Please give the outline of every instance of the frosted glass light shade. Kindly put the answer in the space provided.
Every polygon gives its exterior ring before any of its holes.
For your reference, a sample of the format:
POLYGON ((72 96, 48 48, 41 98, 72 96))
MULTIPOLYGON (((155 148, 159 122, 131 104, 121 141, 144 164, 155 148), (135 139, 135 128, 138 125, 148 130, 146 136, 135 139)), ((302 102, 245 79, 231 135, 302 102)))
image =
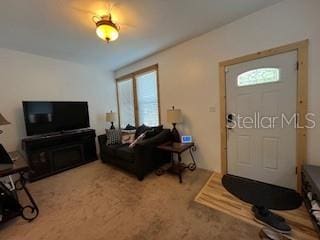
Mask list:
POLYGON ((98 26, 97 25, 96 31, 96 35, 97 33, 98 37, 105 41, 115 41, 119 36, 119 32, 117 28, 113 24, 107 23, 109 24, 102 24, 98 26))
POLYGON ((171 110, 167 110, 167 122, 170 123, 182 123, 182 113, 180 109, 169 109, 171 110))

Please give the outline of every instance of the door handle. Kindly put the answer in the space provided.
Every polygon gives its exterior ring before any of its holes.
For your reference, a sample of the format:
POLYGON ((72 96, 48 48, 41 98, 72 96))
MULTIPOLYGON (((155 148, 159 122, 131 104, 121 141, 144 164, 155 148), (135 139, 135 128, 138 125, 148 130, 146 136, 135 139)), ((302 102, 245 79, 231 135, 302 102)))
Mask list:
POLYGON ((228 123, 232 123, 233 119, 233 114, 228 114, 227 117, 227 121, 228 123))
POLYGON ((233 126, 235 122, 234 120, 234 116, 235 117, 233 113, 228 113, 226 119, 227 117, 227 129, 230 130, 234 128, 234 126, 233 126), (232 125, 232 126, 229 125, 233 124, 232 125))

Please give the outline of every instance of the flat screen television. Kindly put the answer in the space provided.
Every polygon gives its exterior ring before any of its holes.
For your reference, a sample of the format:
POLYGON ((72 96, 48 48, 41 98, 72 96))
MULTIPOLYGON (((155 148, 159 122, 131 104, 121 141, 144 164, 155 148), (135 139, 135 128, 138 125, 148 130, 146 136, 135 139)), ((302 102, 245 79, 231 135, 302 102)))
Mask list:
POLYGON ((23 107, 26 130, 28 136, 53 133, 58 132, 86 128, 90 127, 89 119, 88 106, 88 102, 50 102, 28 101, 23 101, 23 107))

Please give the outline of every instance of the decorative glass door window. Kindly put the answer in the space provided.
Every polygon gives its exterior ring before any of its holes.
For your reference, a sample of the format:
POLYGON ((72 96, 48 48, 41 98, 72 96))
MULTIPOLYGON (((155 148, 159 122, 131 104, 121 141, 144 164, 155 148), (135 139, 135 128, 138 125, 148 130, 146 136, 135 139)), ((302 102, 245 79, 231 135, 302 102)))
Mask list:
POLYGON ((237 76, 237 83, 238 87, 250 86, 254 85, 270 83, 277 82, 280 80, 280 69, 278 68, 258 68, 260 69, 256 69, 245 72, 237 76))

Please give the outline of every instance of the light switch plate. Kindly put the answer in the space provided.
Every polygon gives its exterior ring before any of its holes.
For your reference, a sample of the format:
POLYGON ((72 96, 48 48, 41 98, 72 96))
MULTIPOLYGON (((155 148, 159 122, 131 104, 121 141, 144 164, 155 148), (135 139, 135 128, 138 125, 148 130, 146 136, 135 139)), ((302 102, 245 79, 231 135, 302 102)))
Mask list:
POLYGON ((216 108, 214 106, 210 106, 212 107, 209 107, 209 112, 216 112, 216 108))

